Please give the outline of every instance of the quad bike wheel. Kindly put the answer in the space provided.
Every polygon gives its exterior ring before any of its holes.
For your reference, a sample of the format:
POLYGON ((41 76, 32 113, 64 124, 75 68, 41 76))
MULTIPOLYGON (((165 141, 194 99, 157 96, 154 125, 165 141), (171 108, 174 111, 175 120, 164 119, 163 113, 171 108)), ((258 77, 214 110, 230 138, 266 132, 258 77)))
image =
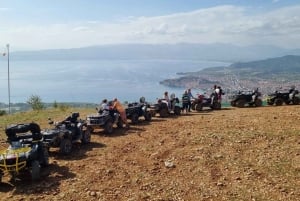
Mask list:
POLYGON ((232 107, 236 107, 236 102, 234 101, 232 101, 230 102, 232 107))
POLYGON ((174 110, 174 114, 176 115, 180 115, 181 113, 181 108, 179 107, 175 107, 174 110))
POLYGON ((91 128, 87 128, 81 131, 82 133, 82 139, 81 140, 82 144, 86 144, 90 142, 91 141, 91 137, 92 129, 91 128))
POLYGON ((132 124, 137 124, 138 123, 139 117, 137 113, 133 113, 131 116, 131 120, 132 124))
POLYGON ((298 105, 300 102, 300 101, 299 97, 294 97, 292 101, 294 105, 298 105))
POLYGON ((39 179, 40 179, 40 170, 41 168, 38 160, 33 160, 31 163, 31 176, 33 181, 35 181, 39 179))
POLYGON ((40 162, 41 165, 45 167, 49 165, 49 154, 48 149, 47 147, 43 147, 42 150, 42 154, 40 162))
POLYGON ((245 106, 245 100, 241 99, 240 101, 239 99, 236 103, 236 106, 242 108, 245 106))
POLYGON ((191 108, 192 110, 196 110, 196 106, 197 104, 193 102, 192 101, 191 108))
POLYGON ((257 107, 261 107, 262 105, 262 100, 260 99, 256 99, 255 102, 255 106, 257 107))
POLYGON ((200 104, 196 104, 195 106, 195 110, 198 111, 202 111, 203 107, 202 104, 198 103, 200 104))
POLYGON ((274 101, 276 106, 280 106, 283 105, 283 100, 280 98, 278 98, 274 101))
POLYGON ((119 117, 117 124, 118 129, 119 128, 123 128, 124 123, 121 117, 119 117))
POLYGON ((161 108, 160 112, 159 110, 160 117, 164 117, 163 118, 168 116, 169 114, 168 108, 161 108))
POLYGON ((274 105, 274 101, 270 100, 267 100, 267 104, 271 106, 272 105, 274 105))
POLYGON ((152 114, 150 112, 146 112, 144 116, 146 122, 147 121, 151 121, 152 117, 152 114))
POLYGON ((82 135, 81 142, 83 144, 87 144, 91 142, 91 133, 92 133, 90 129, 86 129, 82 131, 82 135))
POLYGON ((72 143, 70 139, 66 138, 62 140, 60 144, 60 153, 67 155, 71 153, 72 147, 72 143))
POLYGON ((212 108, 212 109, 219 110, 221 109, 221 104, 222 103, 217 102, 213 103, 212 108))
MULTIPOLYGON (((113 132, 113 122, 110 120, 109 120, 105 123, 104 128, 104 132, 110 134, 113 132)), ((118 122, 120 122, 119 120, 118 122)))

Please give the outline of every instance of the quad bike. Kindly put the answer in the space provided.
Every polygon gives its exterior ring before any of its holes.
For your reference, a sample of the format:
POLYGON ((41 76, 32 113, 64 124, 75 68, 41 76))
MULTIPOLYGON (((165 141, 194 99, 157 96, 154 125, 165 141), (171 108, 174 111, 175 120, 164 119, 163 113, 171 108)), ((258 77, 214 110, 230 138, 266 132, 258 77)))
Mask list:
POLYGON ((151 121, 152 117, 152 114, 151 109, 149 104, 145 102, 145 98, 143 97, 141 97, 140 100, 140 102, 129 103, 127 108, 125 109, 126 111, 126 115, 128 119, 131 119, 131 122, 134 124, 138 123, 139 117, 143 116, 146 122, 147 121, 151 121))
POLYGON ((160 117, 166 117, 170 115, 171 114, 180 115, 181 113, 181 107, 179 99, 176 96, 175 98, 175 94, 171 94, 170 98, 170 102, 169 103, 164 99, 158 99, 157 103, 150 107, 156 112, 154 113, 159 113, 160 117))
POLYGON ((208 107, 215 110, 221 109, 221 102, 217 95, 213 93, 212 93, 210 97, 205 97, 203 94, 199 94, 197 98, 193 99, 191 103, 191 109, 194 110, 198 111, 202 111, 204 107, 208 107))
POLYGON ((112 134, 114 129, 114 124, 116 124, 118 128, 123 128, 123 122, 118 111, 113 109, 107 110, 98 110, 98 108, 96 108, 97 112, 98 113, 94 114, 87 115, 87 120, 86 118, 87 124, 87 131, 88 133, 92 133, 95 129, 98 129, 103 128, 105 133, 110 134, 112 134))
POLYGON ((245 105, 258 107, 262 106, 262 99, 259 97, 261 97, 261 93, 257 90, 253 91, 240 91, 236 94, 234 94, 231 98, 231 106, 234 107, 245 107, 245 105))
POLYGON ((46 146, 43 141, 43 136, 40 129, 39 125, 35 123, 29 123, 27 124, 17 124, 8 126, 5 130, 7 137, 7 141, 9 144, 8 148, 0 151, 0 182, 2 177, 5 173, 9 173, 12 177, 12 179, 16 179, 16 177, 21 173, 30 171, 32 180, 36 180, 40 179, 40 168, 49 165, 49 157, 48 150, 46 146))
POLYGON ((287 105, 291 104, 296 105, 298 105, 300 103, 300 99, 295 95, 299 94, 299 92, 298 90, 295 90, 287 92, 279 91, 275 91, 275 93, 269 94, 267 100, 267 104, 270 105, 282 106, 284 102, 287 105))
POLYGON ((48 144, 48 148, 53 147, 58 147, 60 152, 61 153, 66 155, 71 153, 73 145, 73 144, 78 143, 86 144, 90 142, 91 138, 91 136, 89 132, 87 132, 87 123, 80 119, 77 118, 79 118, 79 114, 80 113, 77 112, 73 113, 62 121, 54 123, 50 118, 49 120, 49 124, 55 126, 52 128, 43 130, 42 133, 44 137, 44 141, 48 144))

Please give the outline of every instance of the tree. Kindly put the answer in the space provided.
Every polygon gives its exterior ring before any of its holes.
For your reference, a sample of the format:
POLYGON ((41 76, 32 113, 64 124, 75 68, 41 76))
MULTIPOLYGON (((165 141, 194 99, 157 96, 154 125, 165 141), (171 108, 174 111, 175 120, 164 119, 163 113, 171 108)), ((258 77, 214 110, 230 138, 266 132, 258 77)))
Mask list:
POLYGON ((40 110, 44 109, 44 106, 41 99, 38 95, 31 95, 31 96, 27 101, 28 104, 31 105, 32 109, 35 110, 40 110))

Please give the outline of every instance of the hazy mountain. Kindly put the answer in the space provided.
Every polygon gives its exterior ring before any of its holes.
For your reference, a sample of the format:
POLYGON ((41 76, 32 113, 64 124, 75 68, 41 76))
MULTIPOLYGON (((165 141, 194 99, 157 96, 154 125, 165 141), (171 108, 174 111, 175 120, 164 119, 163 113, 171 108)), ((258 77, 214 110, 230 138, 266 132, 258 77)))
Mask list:
POLYGON ((280 48, 273 46, 251 46, 243 47, 226 44, 191 44, 183 43, 181 44, 159 44, 155 45, 147 44, 130 44, 110 45, 106 45, 89 47, 69 49, 39 50, 41 51, 26 51, 12 52, 11 55, 12 59, 17 60, 76 60, 109 59, 176 59, 202 60, 225 61, 234 62, 243 61, 247 61, 283 56, 289 54, 300 54, 300 49, 289 50, 280 48))
POLYGON ((271 58, 263 60, 248 62, 243 62, 235 63, 229 66, 229 68, 240 69, 238 70, 246 69, 250 69, 253 71, 258 71, 262 73, 270 73, 274 74, 279 73, 300 73, 300 56, 292 55, 288 55, 286 56, 274 58, 271 58))

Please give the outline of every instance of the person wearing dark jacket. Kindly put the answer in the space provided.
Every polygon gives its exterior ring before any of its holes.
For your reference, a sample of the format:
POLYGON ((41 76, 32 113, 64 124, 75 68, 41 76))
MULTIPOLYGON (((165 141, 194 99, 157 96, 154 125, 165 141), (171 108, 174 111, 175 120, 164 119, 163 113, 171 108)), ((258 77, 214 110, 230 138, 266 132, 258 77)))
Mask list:
POLYGON ((183 112, 188 113, 189 109, 189 106, 190 98, 188 94, 188 90, 187 92, 186 90, 182 96, 182 108, 183 112))

